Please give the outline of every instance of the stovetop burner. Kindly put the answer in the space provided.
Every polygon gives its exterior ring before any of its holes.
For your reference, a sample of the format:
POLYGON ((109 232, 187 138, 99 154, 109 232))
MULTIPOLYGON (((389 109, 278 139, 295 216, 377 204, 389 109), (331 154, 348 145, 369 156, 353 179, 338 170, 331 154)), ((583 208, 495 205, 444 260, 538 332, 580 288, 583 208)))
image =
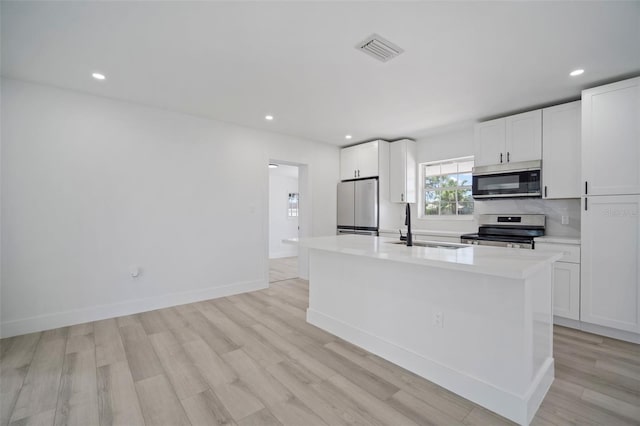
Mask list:
POLYGON ((545 215, 533 214, 535 215, 480 215, 479 219, 480 225, 478 233, 461 235, 461 242, 464 243, 478 245, 486 245, 506 247, 527 248, 534 249, 534 238, 544 235, 545 225, 545 215))

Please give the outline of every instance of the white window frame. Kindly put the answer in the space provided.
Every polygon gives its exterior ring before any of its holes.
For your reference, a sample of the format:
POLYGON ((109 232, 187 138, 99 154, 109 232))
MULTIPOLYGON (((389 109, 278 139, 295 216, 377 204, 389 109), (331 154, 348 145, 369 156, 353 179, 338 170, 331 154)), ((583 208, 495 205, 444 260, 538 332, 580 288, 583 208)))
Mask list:
POLYGON ((287 199, 287 217, 291 219, 297 219, 299 216, 299 203, 300 201, 299 192, 292 192, 294 193, 289 192, 287 199), (292 204, 292 195, 295 199, 295 203, 292 204))
POLYGON ((474 161, 474 156, 467 156, 463 157, 460 157, 427 162, 419 163, 419 199, 418 205, 419 211, 418 216, 420 219, 437 221, 470 221, 475 219, 475 199, 474 202, 474 211, 472 214, 464 215, 426 215, 424 212, 426 202, 425 197, 426 188, 425 187, 425 166, 460 162, 469 161, 474 161))

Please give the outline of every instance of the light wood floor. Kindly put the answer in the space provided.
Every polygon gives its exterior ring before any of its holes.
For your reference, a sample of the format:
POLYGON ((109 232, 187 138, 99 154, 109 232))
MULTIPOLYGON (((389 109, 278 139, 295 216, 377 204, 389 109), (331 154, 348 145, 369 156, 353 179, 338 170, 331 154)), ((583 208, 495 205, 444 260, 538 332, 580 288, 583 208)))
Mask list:
MULTIPOLYGON (((308 296, 308 282, 291 278, 273 284, 266 290, 0 340, 2 401, 0 424, 25 425, 189 425, 345 425, 500 425, 512 423, 409 372, 304 322, 308 296)), ((640 420, 640 346, 558 327, 554 339, 556 379, 533 423, 537 425, 638 425, 640 420)))
POLYGON ((289 279, 298 278, 298 257, 287 257, 285 258, 278 258, 269 260, 269 282, 276 282, 285 280, 289 279))

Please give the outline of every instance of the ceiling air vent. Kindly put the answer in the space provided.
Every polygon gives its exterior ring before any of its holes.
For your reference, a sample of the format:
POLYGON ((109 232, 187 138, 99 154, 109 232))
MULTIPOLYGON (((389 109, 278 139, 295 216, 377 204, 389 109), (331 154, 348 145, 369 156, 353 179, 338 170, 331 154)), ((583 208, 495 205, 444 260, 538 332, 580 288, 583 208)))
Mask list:
POLYGON ((383 62, 386 62, 401 54, 404 50, 387 40, 376 34, 373 34, 357 45, 356 48, 369 55, 383 62))

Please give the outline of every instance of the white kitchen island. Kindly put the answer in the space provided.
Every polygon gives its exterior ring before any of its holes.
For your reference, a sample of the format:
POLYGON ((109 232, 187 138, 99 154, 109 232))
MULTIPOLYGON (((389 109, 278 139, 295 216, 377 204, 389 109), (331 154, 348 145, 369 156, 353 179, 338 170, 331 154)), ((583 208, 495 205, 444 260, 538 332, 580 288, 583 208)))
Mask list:
POLYGON ((538 252, 531 250, 470 246, 457 249, 395 245, 392 239, 352 235, 300 239, 299 245, 309 250, 309 279, 310 291, 307 321, 417 374, 520 424, 529 424, 554 379, 554 365, 552 351, 552 263, 561 257, 560 253, 538 252))

